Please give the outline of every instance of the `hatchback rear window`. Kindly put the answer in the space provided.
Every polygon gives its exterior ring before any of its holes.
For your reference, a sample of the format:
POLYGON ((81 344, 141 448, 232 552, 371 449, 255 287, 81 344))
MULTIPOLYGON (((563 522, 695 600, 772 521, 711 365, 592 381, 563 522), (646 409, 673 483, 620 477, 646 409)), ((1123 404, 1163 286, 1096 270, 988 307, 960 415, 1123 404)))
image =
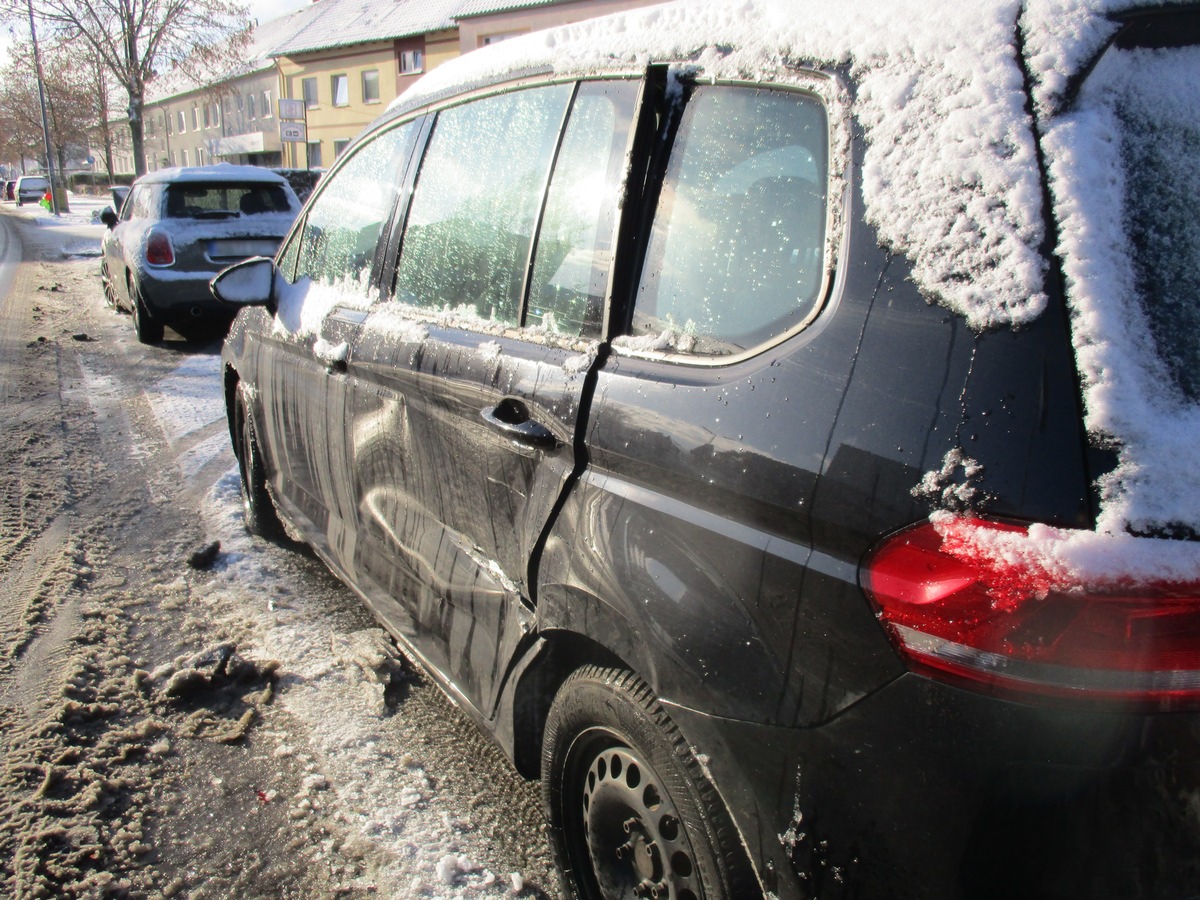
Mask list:
POLYGON ((167 218, 227 218, 264 213, 291 212, 291 206, 287 193, 281 185, 252 183, 248 184, 208 183, 195 182, 169 185, 167 189, 166 214, 167 218))
POLYGON ((1125 203, 1128 220, 1126 224, 1137 296, 1155 343, 1158 357, 1176 388, 1192 403, 1200 401, 1200 215, 1200 47, 1176 49, 1142 49, 1112 53, 1110 82, 1121 127, 1121 154, 1126 174, 1125 203))

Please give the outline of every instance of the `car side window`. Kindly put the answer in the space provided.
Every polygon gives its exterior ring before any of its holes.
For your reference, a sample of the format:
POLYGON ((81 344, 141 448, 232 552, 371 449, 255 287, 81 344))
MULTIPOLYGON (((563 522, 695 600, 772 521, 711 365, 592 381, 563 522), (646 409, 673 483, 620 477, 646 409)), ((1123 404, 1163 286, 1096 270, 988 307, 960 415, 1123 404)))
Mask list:
POLYGON ((498 94, 440 112, 418 178, 408 218, 395 279, 396 300, 421 307, 462 312, 502 324, 520 325, 524 278, 535 227, 562 120, 574 86, 563 84, 498 94))
POLYGON ((286 279, 293 283, 304 277, 323 284, 356 284, 363 287, 370 274, 380 233, 391 211, 400 187, 398 179, 416 138, 417 128, 415 122, 408 122, 382 133, 358 148, 321 185, 319 194, 308 208, 303 228, 295 233, 280 258, 280 269, 286 279), (290 260, 298 262, 293 274, 290 260))
POLYGON ((588 82, 580 85, 557 158, 540 227, 529 292, 529 305, 524 325, 541 326, 554 333, 591 338, 600 336, 612 254, 612 244, 620 187, 626 169, 626 150, 640 85, 629 82, 588 82))
POLYGON ((122 206, 120 216, 120 221, 129 221, 133 219, 140 219, 149 217, 148 200, 150 189, 146 184, 132 187, 130 195, 122 206))
POLYGON ((677 350, 703 355, 737 354, 800 326, 818 311, 824 292, 824 257, 827 214, 828 123, 820 101, 804 93, 712 84, 695 88, 683 113, 662 186, 634 308, 634 335, 674 333, 677 350))

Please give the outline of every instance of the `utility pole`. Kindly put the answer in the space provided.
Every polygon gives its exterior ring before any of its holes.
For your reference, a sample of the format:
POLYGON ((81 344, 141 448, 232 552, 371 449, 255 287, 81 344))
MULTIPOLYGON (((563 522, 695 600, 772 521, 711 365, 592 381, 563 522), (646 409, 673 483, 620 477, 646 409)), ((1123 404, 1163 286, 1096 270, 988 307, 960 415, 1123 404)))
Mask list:
POLYGON ((32 0, 27 0, 31 33, 32 44, 39 95, 43 135, 48 175, 49 176, 52 212, 56 217, 60 215, 59 211, 49 128, 43 74, 36 34, 35 23, 32 0))

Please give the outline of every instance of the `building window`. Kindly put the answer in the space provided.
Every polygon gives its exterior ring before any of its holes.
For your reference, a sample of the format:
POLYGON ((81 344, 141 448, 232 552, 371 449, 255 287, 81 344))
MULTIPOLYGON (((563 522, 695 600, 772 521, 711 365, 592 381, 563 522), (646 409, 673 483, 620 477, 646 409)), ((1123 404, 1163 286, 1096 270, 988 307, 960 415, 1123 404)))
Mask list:
POLYGON ((307 144, 307 155, 309 168, 322 166, 321 141, 314 141, 307 144))
POLYGON ((331 76, 331 88, 332 104, 336 107, 343 107, 349 105, 348 78, 346 74, 339 74, 331 76))
POLYGON ((256 97, 253 93, 248 96, 248 118, 252 120, 256 119, 256 97))
POLYGON ((380 102, 379 70, 367 70, 362 72, 362 97, 364 103, 369 104, 380 102))
POLYGON ((497 33, 479 37, 479 46, 487 46, 507 40, 521 35, 527 33, 522 31, 497 33))
POLYGON ((196 163, 199 167, 204 165, 204 152, 202 148, 197 148, 196 153, 196 163))
POLYGON ((198 131, 200 127, 199 122, 199 110, 198 105, 194 104, 191 111, 192 131, 198 131))
POLYGON ((185 125, 186 121, 185 114, 186 113, 182 110, 177 111, 178 133, 183 134, 186 130, 185 125))
POLYGON ((169 113, 165 113, 164 116, 165 128, 168 135, 172 134, 172 124, 171 117, 169 113))
POLYGON ((205 129, 211 127, 211 114, 209 105, 205 103, 203 110, 203 125, 205 129))
POLYGON ((261 103, 260 110, 262 118, 271 118, 273 114, 272 101, 272 96, 270 90, 261 92, 261 103))
POLYGON ((306 108, 311 109, 318 107, 318 86, 316 77, 309 77, 302 79, 302 93, 306 108))
POLYGON ((343 153, 350 143, 350 139, 335 139, 333 143, 334 157, 336 160, 343 153))
POLYGON ((188 155, 186 150, 180 150, 181 158, 181 165, 185 167, 188 166, 188 155))
POLYGON ((212 105, 212 111, 213 127, 219 127, 221 123, 221 105, 215 102, 212 105))
POLYGON ((400 53, 399 64, 401 74, 417 74, 423 72, 423 52, 420 50, 408 50, 400 53))

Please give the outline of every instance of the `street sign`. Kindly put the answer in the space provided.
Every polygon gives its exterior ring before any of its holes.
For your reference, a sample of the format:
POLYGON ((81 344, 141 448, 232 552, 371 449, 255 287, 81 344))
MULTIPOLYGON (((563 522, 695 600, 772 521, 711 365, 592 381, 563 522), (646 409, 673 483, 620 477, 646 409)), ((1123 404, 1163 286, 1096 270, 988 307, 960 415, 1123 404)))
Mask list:
POLYGON ((282 98, 278 100, 279 118, 286 119, 301 120, 305 118, 305 101, 297 99, 286 99, 282 98))
POLYGON ((304 143, 306 140, 306 128, 305 124, 301 122, 285 121, 280 121, 280 137, 282 142, 293 142, 304 143))

